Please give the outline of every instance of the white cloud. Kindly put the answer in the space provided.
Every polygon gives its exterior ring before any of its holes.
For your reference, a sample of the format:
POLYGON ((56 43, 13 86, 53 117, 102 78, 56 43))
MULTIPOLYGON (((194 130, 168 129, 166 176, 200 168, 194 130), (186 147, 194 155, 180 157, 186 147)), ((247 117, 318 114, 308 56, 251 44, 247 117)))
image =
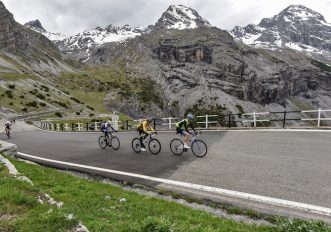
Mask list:
POLYGON ((209 21, 215 26, 229 30, 237 25, 244 26, 250 23, 259 23, 262 18, 273 16, 291 4, 299 4, 304 5, 324 15, 326 21, 331 22, 331 0, 320 0, 316 1, 306 0, 280 0, 276 1, 254 0, 237 0, 235 1, 227 0, 127 0, 49 0, 2 0, 6 6, 14 15, 16 20, 22 24, 33 19, 39 19, 47 30, 54 32, 62 32, 68 34, 74 34, 98 26, 104 27, 109 24, 114 24, 120 26, 125 24, 129 24, 133 26, 146 26, 150 24, 154 24, 164 11, 172 4, 182 4, 190 7, 198 11, 200 15, 209 21))

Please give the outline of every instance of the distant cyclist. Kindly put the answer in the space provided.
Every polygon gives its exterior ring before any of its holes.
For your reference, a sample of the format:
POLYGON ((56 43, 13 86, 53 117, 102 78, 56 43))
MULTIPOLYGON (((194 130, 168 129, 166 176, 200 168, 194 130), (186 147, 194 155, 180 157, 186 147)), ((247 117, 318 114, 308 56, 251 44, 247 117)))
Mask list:
POLYGON ((156 133, 154 129, 151 124, 152 120, 153 119, 147 119, 143 121, 143 122, 138 125, 137 129, 139 133, 140 139, 141 151, 146 151, 145 145, 143 141, 150 135, 153 133, 156 133))
POLYGON ((101 128, 102 132, 106 135, 104 136, 108 138, 108 136, 111 128, 112 133, 113 132, 118 132, 112 127, 111 123, 112 125, 112 121, 110 120, 109 120, 103 124, 101 128))
POLYGON ((10 135, 10 134, 12 123, 11 121, 7 121, 5 124, 5 128, 6 134, 9 139, 10 135))
POLYGON ((191 127, 192 131, 193 130, 195 134, 196 132, 192 124, 193 116, 191 113, 189 113, 186 118, 176 123, 176 132, 182 136, 184 136, 183 142, 184 144, 184 148, 186 149, 190 149, 190 147, 188 145, 189 140, 190 136, 191 133, 189 132, 188 127, 191 127))

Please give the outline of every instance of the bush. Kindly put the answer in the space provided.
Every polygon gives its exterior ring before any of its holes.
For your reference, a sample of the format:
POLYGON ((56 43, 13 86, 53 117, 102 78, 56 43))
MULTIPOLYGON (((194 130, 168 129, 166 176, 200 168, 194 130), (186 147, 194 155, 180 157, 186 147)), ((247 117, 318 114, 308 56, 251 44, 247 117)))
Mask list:
POLYGON ((86 107, 91 110, 93 111, 96 110, 92 107, 87 105, 86 107))
POLYGON ((9 105, 13 105, 15 103, 11 102, 10 101, 9 105))
POLYGON ((23 99, 26 97, 24 95, 20 95, 20 98, 23 99))
POLYGON ((7 86, 11 89, 15 89, 16 86, 14 84, 10 84, 7 86))
POLYGON ((40 102, 39 105, 43 107, 46 107, 46 103, 42 102, 40 102))
POLYGON ((50 88, 44 85, 41 85, 41 87, 45 92, 49 92, 50 89, 48 89, 50 88))
POLYGON ((90 112, 89 117, 94 117, 96 115, 92 113, 91 114, 90 112))
POLYGON ((62 114, 60 112, 56 112, 55 115, 59 117, 62 117, 62 114))
POLYGON ((31 121, 27 121, 25 122, 29 125, 32 125, 34 123, 31 121))
POLYGON ((81 112, 76 112, 76 115, 80 115, 81 112))
POLYGON ((44 100, 45 98, 45 96, 43 94, 39 93, 35 96, 38 98, 44 100))
POLYGON ((67 108, 68 108, 67 104, 63 102, 57 101, 53 101, 62 107, 67 108))
POLYGON ((8 98, 13 99, 14 96, 13 95, 11 90, 6 90, 5 94, 6 94, 8 98))
POLYGON ((22 108, 23 113, 24 112, 27 112, 28 109, 26 108, 22 108))
POLYGON ((70 99, 78 103, 81 103, 81 101, 74 97, 71 97, 70 99))
POLYGON ((33 102, 29 102, 25 103, 26 106, 37 107, 38 103, 35 101, 31 101, 33 102))

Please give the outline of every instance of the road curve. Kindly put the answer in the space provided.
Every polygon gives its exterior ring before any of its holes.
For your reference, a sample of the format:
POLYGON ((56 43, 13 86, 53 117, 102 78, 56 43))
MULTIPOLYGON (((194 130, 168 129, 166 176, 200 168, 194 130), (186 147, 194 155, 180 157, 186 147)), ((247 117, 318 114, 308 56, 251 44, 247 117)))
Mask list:
MULTIPOLYGON (((160 154, 155 156, 147 152, 138 154, 134 153, 131 148, 131 142, 136 133, 123 133, 117 134, 121 141, 121 147, 117 152, 110 149, 102 150, 98 147, 97 140, 99 134, 87 133, 54 133, 39 131, 27 131, 14 134, 10 142, 16 143, 20 152, 51 159, 122 171, 204 185, 293 201, 331 208, 331 133, 314 132, 264 131, 251 131, 205 132, 201 137, 208 145, 209 150, 207 156, 201 159, 195 158, 191 152, 184 153, 181 157, 172 155, 169 148, 169 142, 175 136, 171 133, 159 133, 158 137, 162 144, 162 150, 160 154)), ((0 134, 0 140, 7 140, 4 134, 0 134)))

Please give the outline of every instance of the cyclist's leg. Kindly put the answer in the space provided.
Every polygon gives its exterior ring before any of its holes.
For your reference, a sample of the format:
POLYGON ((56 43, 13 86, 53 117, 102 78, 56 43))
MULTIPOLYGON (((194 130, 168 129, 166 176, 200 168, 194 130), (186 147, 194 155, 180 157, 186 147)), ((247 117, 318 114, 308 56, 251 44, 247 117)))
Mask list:
POLYGON ((141 148, 145 148, 145 146, 143 142, 144 138, 143 134, 145 133, 141 130, 139 130, 139 137, 141 148))
POLYGON ((184 138, 183 140, 184 144, 184 148, 189 148, 189 146, 188 145, 190 136, 188 132, 184 131, 183 130, 184 138))

